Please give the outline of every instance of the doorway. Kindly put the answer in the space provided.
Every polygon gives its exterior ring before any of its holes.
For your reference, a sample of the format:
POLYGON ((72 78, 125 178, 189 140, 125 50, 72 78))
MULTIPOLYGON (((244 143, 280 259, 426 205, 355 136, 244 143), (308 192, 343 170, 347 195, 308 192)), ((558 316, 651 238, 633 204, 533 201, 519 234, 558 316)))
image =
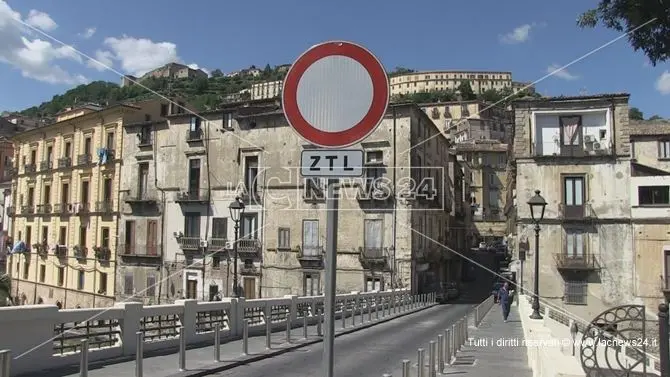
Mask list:
POLYGON ((244 296, 247 300, 256 298, 255 291, 255 283, 256 281, 254 277, 244 277, 243 280, 243 290, 244 296))

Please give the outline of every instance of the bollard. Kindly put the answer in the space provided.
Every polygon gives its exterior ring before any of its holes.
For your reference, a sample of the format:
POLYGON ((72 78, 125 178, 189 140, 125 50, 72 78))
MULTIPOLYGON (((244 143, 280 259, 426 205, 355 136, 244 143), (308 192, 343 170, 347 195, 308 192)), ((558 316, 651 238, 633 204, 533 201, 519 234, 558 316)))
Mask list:
POLYGON ((143 336, 143 332, 139 331, 136 334, 136 374, 135 372, 136 377, 143 377, 143 347, 144 343, 143 336))
POLYGON ((318 313, 317 322, 317 336, 321 337, 322 336, 323 336, 322 326, 323 320, 323 309, 320 309, 316 312, 318 313))
POLYGON ((375 311, 376 319, 378 320, 380 319, 379 306, 377 298, 375 298, 375 311))
POLYGON ((436 377, 436 342, 434 341, 430 341, 429 344, 429 370, 428 377, 436 377))
POLYGON ((372 320, 372 305, 371 307, 372 300, 370 299, 369 298, 366 302, 367 309, 368 315, 368 322, 371 322, 372 320))
POLYGON ((445 340, 443 335, 439 334, 437 337, 437 347, 438 345, 437 354, 437 359, 438 357, 437 365, 438 369, 437 370, 440 374, 444 372, 444 342, 445 340))
POLYGON ((475 310, 475 327, 478 327, 479 323, 479 307, 476 307, 475 310))
POLYGON ((346 306, 347 302, 345 299, 342 304, 341 316, 342 324, 342 328, 345 329, 346 327, 346 306))
POLYGON ((304 339, 308 339, 308 317, 306 312, 304 312, 303 317, 303 337, 304 339))
POLYGON ((410 360, 403 360, 402 363, 402 377, 410 377, 410 360))
POLYGON ((286 341, 289 345, 291 342, 291 329, 292 327, 290 315, 288 312, 286 315, 287 316, 286 319, 286 341))
POLYGON ((452 324, 451 334, 452 338, 452 347, 451 352, 452 350, 452 356, 455 357, 457 349, 457 329, 455 324, 452 324))
POLYGON ((181 371, 185 371, 186 369, 186 346, 185 327, 181 325, 179 333, 179 370, 181 371))
POLYGON ((88 352, 89 346, 88 339, 81 340, 80 364, 80 376, 83 377, 87 377, 88 375, 88 352))
POLYGON ((420 377, 424 377, 425 361, 425 352, 423 348, 419 348, 418 351, 418 357, 417 376, 420 377))
POLYGON ((352 318, 351 316, 352 327, 355 327, 356 325, 356 316, 359 303, 358 300, 354 300, 353 302, 352 311, 351 309, 352 318))
POLYGON ((659 341, 660 345, 660 368, 661 376, 665 377, 670 374, 670 369, 669 330, 668 313, 669 309, 667 304, 661 303, 658 308, 659 309, 658 316, 659 341))
POLYGON ((445 341, 444 358, 445 364, 451 364, 452 355, 451 352, 451 337, 452 337, 450 329, 446 329, 444 330, 445 336, 445 341))
POLYGON ((271 318, 267 316, 265 317, 266 343, 266 349, 271 349, 272 326, 271 319, 271 318))
POLYGON ((243 354, 246 355, 248 354, 248 333, 250 321, 249 319, 245 319, 244 321, 243 328, 243 354))
POLYGON ((465 343, 469 337, 469 329, 468 318, 467 315, 464 319, 464 330, 465 334, 464 339, 464 345, 465 343))
POLYGON ((3 377, 9 377, 10 375, 11 350, 0 350, 0 376, 3 377))
POLYGON ((220 324, 218 323, 216 324, 215 325, 215 332, 214 337, 215 337, 214 341, 215 353, 215 359, 216 363, 221 361, 220 354, 220 324))

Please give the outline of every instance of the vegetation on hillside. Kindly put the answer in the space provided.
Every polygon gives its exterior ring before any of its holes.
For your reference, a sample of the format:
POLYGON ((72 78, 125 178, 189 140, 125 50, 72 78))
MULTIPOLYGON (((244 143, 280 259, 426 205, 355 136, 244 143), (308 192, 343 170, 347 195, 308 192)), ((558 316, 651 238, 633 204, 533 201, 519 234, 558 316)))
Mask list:
POLYGON ((461 99, 466 101, 471 100, 480 100, 485 102, 497 104, 501 106, 505 106, 515 99, 527 96, 540 97, 540 95, 526 90, 514 94, 511 88, 504 88, 501 90, 489 89, 480 94, 475 94, 469 82, 464 80, 456 90, 444 90, 395 95, 391 99, 392 102, 402 102, 425 103, 457 101, 460 93, 461 99))
POLYGON ((65 108, 86 103, 97 103, 104 106, 123 101, 137 101, 149 98, 154 95, 153 91, 166 96, 177 96, 183 98, 199 111, 213 109, 221 105, 226 96, 238 93, 242 90, 250 88, 253 83, 278 80, 282 79, 285 73, 267 64, 261 75, 256 77, 249 75, 238 75, 234 77, 227 77, 219 70, 214 70, 209 78, 183 79, 148 78, 141 81, 142 86, 136 85, 121 87, 114 83, 98 81, 78 86, 39 105, 24 110, 20 113, 27 116, 44 117, 52 116, 65 108))

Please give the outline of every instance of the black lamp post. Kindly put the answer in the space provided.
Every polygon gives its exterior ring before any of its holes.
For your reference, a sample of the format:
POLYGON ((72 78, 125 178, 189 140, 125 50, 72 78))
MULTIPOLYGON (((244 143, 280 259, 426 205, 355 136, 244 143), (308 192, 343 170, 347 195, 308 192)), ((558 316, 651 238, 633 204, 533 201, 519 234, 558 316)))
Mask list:
POLYGON ((534 293, 532 306, 533 312, 530 317, 532 319, 542 319, 539 309, 540 309, 539 296, 539 239, 540 223, 544 217, 545 209, 547 204, 544 198, 540 194, 540 190, 535 190, 535 194, 528 202, 529 208, 530 206, 531 217, 535 225, 534 229, 535 231, 535 266, 534 293))
POLYGON ((234 227, 235 234, 234 245, 234 263, 233 270, 234 268, 233 287, 233 297, 237 298, 239 296, 238 281, 238 247, 239 227, 239 223, 241 215, 244 211, 245 207, 243 202, 239 198, 235 198, 235 200, 229 205, 229 209, 231 217, 235 224, 234 227))

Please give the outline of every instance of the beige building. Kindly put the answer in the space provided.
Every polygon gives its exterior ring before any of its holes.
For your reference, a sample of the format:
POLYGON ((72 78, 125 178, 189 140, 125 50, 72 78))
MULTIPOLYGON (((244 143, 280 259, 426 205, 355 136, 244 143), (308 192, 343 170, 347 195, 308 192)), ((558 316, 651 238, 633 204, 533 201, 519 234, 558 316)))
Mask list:
POLYGON ((544 217, 540 224, 540 268, 539 275, 540 293, 542 300, 588 320, 609 307, 633 302, 635 257, 633 251, 633 229, 631 223, 631 150, 629 137, 628 94, 607 94, 600 95, 519 100, 515 102, 515 122, 513 156, 516 167, 516 223, 514 249, 517 254, 520 249, 528 251, 523 285, 531 288, 534 276, 535 240, 530 210, 527 202, 538 189, 548 203, 544 217))
POLYGON ((283 84, 283 80, 276 80, 278 81, 264 82, 252 84, 250 92, 251 94, 251 100, 271 99, 281 96, 281 93, 283 84))
POLYGON ((143 75, 140 79, 145 79, 150 77, 159 78, 171 78, 175 79, 192 78, 208 78, 208 74, 200 69, 193 69, 185 65, 177 63, 169 63, 165 65, 155 69, 143 75))
POLYGON ((471 227, 468 231, 467 235, 470 241, 469 246, 474 247, 483 242, 488 243, 502 240, 506 234, 506 218, 504 214, 505 203, 507 195, 506 189, 507 181, 507 163, 508 145, 495 140, 474 140, 454 145, 455 150, 463 159, 469 168, 470 176, 469 182, 470 186, 467 198, 472 220, 471 227))
POLYGON ((22 242, 25 246, 24 252, 10 256, 10 273, 13 280, 13 295, 22 303, 42 303, 59 304, 66 308, 110 306, 113 302, 116 273, 117 222, 119 211, 119 187, 122 162, 124 158, 122 130, 125 124, 160 116, 164 107, 159 101, 148 101, 130 105, 117 105, 102 109, 87 107, 70 109, 58 114, 58 123, 24 132, 15 136, 15 158, 18 175, 12 180, 13 220, 11 235, 14 244, 22 242))
POLYGON ((471 140, 492 139, 506 142, 512 121, 510 112, 503 108, 475 100, 476 101, 460 101, 433 103, 425 103, 419 105, 443 134, 447 136, 452 142, 459 143, 471 140))
POLYGON ((392 76, 390 79, 391 95, 406 94, 431 91, 456 90, 462 82, 469 81, 472 88, 476 94, 480 94, 489 89, 493 89, 500 90, 512 87, 512 72, 476 71, 426 71, 424 72, 414 72, 392 76))

